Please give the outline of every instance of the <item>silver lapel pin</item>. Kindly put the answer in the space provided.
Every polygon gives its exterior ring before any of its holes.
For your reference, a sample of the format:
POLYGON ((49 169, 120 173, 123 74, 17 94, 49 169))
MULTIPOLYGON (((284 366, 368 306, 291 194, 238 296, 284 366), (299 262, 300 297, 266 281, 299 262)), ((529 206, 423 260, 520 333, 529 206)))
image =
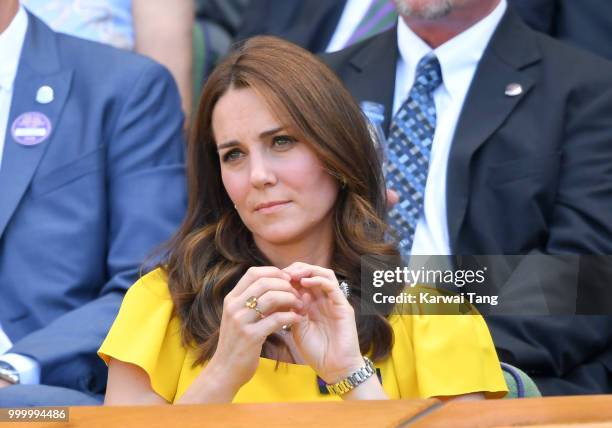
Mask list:
POLYGON ((509 97, 514 97, 522 94, 523 92, 523 88, 521 84, 517 83, 511 83, 506 86, 505 93, 505 95, 509 97))

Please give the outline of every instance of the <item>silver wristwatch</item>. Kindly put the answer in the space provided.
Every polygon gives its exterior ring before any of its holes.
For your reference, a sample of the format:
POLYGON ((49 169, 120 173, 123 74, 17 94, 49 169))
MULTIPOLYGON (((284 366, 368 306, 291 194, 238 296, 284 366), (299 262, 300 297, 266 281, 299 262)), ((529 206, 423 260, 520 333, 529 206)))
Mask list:
POLYGON ((330 394, 342 395, 350 391, 367 380, 369 378, 375 373, 375 368, 373 363, 367 356, 362 356, 366 365, 360 368, 344 379, 334 384, 326 384, 326 388, 330 394))
POLYGON ((0 379, 5 381, 11 384, 16 384, 20 383, 20 376, 18 371, 11 365, 3 361, 0 361, 0 379))

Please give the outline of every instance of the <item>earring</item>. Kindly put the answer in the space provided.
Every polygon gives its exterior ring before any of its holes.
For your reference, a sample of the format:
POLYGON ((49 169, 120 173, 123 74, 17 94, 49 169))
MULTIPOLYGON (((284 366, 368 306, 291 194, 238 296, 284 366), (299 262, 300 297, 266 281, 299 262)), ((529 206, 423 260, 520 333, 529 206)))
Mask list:
POLYGON ((341 189, 344 190, 347 186, 347 182, 345 177, 343 176, 341 176, 341 184, 342 182, 341 189))

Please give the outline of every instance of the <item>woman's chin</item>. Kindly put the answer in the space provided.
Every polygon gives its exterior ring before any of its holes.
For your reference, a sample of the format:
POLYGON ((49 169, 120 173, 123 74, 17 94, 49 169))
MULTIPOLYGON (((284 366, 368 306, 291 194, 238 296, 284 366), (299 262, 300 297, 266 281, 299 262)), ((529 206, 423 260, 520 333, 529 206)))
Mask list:
POLYGON ((260 236, 260 241, 268 245, 280 246, 284 246, 296 244, 300 241, 297 235, 293 234, 276 234, 268 236, 260 236))
POLYGON ((304 240, 304 231, 300 230, 280 230, 277 228, 273 230, 265 231, 262 233, 255 234, 255 240, 257 244, 261 243, 265 245, 284 246, 298 244, 304 240))

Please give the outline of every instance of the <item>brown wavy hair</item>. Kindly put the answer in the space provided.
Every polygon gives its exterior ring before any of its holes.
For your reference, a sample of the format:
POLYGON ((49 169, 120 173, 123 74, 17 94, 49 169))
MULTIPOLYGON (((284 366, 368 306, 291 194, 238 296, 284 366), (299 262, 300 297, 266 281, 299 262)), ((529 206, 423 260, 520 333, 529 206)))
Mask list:
POLYGON ((367 254, 398 256, 397 248, 384 240, 387 227, 383 220, 386 208, 384 185, 379 161, 366 123, 358 105, 332 71, 314 56, 302 48, 277 38, 261 36, 249 39, 231 53, 211 74, 203 90, 188 147, 187 168, 189 190, 187 215, 180 228, 167 247, 167 257, 163 267, 167 271, 170 292, 181 324, 183 342, 198 349, 198 363, 210 360, 217 347, 224 298, 250 266, 271 265, 255 245, 250 232, 242 222, 223 186, 215 138, 212 127, 212 114, 218 100, 231 88, 251 88, 264 98, 271 110, 288 128, 295 130, 297 138, 312 148, 330 174, 339 179, 341 189, 334 207, 334 244, 331 269, 351 284, 351 303, 354 307, 361 351, 370 352, 375 361, 388 356, 393 345, 393 333, 385 314, 364 316, 359 312, 361 256, 367 254))

